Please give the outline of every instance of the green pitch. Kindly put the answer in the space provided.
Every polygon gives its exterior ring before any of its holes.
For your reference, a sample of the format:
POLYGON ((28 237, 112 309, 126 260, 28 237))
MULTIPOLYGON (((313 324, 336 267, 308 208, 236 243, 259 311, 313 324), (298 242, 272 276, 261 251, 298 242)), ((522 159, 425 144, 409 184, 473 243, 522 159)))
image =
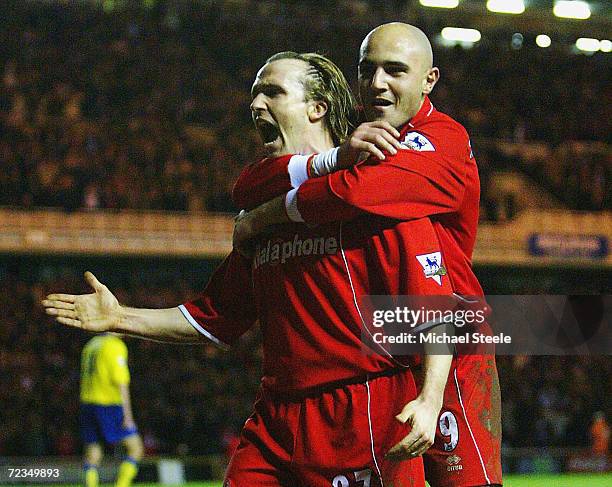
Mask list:
MULTIPOLYGON (((564 475, 520 475, 509 475, 504 477, 504 487, 549 487, 553 486, 572 487, 610 487, 612 484, 612 474, 566 474, 564 475)), ((188 487, 222 487, 221 482, 201 482, 199 483, 187 483, 188 487)), ((157 487, 161 484, 135 484, 139 487, 157 487)))
MULTIPOLYGON (((554 475, 509 475, 504 477, 504 487, 587 487, 608 487, 612 485, 612 473, 608 474, 576 474, 554 475)), ((222 487, 222 482, 189 482, 184 486, 191 487, 222 487)), ((133 487, 161 487, 161 484, 156 484, 135 483, 133 487)), ((112 484, 103 484, 103 487, 112 487, 112 484)), ((55 486, 58 487, 76 487, 74 486, 55 486)))
MULTIPOLYGON (((601 475, 567 474, 565 475, 508 475, 504 477, 504 487, 603 487, 610 487, 612 484, 612 474, 601 475)), ((205 482, 193 483, 186 484, 190 487, 221 487, 221 482, 205 482)), ((138 487, 158 487, 159 484, 139 484, 138 487)))
POLYGON ((612 474, 565 474, 563 475, 531 475, 521 476, 517 475, 509 476, 504 476, 504 487, 550 487, 554 486, 565 487, 609 487, 612 483, 612 474))
MULTIPOLYGON (((504 477, 504 487, 600 487, 610 487, 612 484, 612 474, 604 475, 595 475, 568 474, 564 475, 508 475, 504 477)), ((221 482, 202 482, 200 483, 190 483, 188 487, 221 487, 221 482)), ((140 487, 157 487, 157 483, 156 484, 143 485, 140 487)))

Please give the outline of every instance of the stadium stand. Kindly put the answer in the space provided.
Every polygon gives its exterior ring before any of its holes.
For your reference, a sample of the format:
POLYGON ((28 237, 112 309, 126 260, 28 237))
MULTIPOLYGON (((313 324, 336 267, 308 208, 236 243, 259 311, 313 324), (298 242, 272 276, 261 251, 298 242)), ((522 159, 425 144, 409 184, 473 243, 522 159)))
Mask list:
MULTIPOLYGON (((1 33, 0 62, 3 89, 0 98, 0 153, 5 169, 0 176, 0 205, 35 207, 141 209, 235 211, 228 193, 241 167, 260 156, 249 120, 249 89, 255 71, 270 53, 270 44, 298 50, 318 49, 329 54, 354 80, 353 55, 362 36, 376 20, 361 11, 347 1, 338 4, 354 22, 354 29, 346 29, 346 16, 326 16, 325 7, 316 10, 321 24, 314 23, 311 10, 297 4, 280 5, 252 2, 182 2, 165 7, 163 1, 150 10, 137 6, 106 14, 99 9, 33 2, 5 3, 1 6, 9 23, 1 33), (245 7, 256 8, 263 21, 252 24, 245 7), (315 25, 308 35, 299 27, 304 21, 315 25), (340 31, 345 42, 335 42, 340 31), (243 3, 244 9, 230 7, 243 3)), ((596 102, 609 96, 610 84, 605 54, 588 57, 530 47, 519 50, 484 42, 474 49, 436 49, 436 60, 444 75, 433 96, 434 103, 463 123, 478 142, 474 145, 484 178, 483 214, 494 220, 498 212, 488 192, 487 174, 508 167, 521 170, 543 188, 561 194, 561 199, 568 208, 595 210, 610 208, 610 160, 608 104, 596 102), (516 148, 510 151, 506 143, 513 142, 516 148), (530 80, 523 90, 514 89, 530 80)), ((421 19, 426 27, 435 28, 430 19, 421 19)), ((378 15, 391 13, 382 8, 378 15)))
MULTIPOLYGON (((73 212, 74 220, 100 222, 103 230, 130 219, 129 229, 139 227, 139 212, 112 219, 121 210, 169 210, 199 215, 203 212, 236 212, 228 194, 242 166, 261 157, 248 110, 253 73, 274 49, 321 50, 337 62, 353 82, 357 44, 372 25, 394 18, 407 2, 315 2, 240 1, 194 2, 148 2, 150 7, 132 4, 112 12, 81 2, 0 2, 0 156, 0 202, 3 224, 28 214, 34 228, 36 218, 49 222, 49 233, 65 214, 38 210, 49 206, 73 212)), ((611 210, 610 85, 609 55, 578 56, 560 49, 543 50, 525 45, 521 51, 502 44, 484 41, 473 49, 437 48, 435 54, 443 76, 432 97, 435 104, 462 122, 473 136, 482 182, 482 216, 489 223, 480 234, 495 243, 476 270, 486 290, 492 293, 610 293, 609 268, 596 259, 584 270, 576 266, 534 270, 528 258, 517 268, 506 267, 516 242, 505 242, 504 224, 514 219, 522 235, 539 214, 523 210, 534 204, 529 194, 497 193, 500 172, 518 172, 532 192, 543 193, 536 206, 595 211, 611 210)), ((73 330, 52 326, 37 303, 50 290, 84 291, 81 272, 86 268, 102 270, 111 263, 116 281, 107 281, 123 303, 154 307, 172 306, 200 290, 224 247, 214 240, 207 261, 178 260, 179 250, 152 249, 145 254, 166 255, 158 260, 89 257, 48 257, 39 247, 22 250, 4 247, 0 262, 0 423, 0 456, 76 455, 80 448, 77 425, 77 398, 79 353, 87 337, 73 330)), ((212 346, 170 347, 130 339, 134 407, 148 454, 218 454, 247 417, 258 386, 260 355, 255 332, 229 355, 212 346)), ((612 420, 612 364, 608 357, 518 357, 499 357, 504 413, 504 444, 507 449, 538 446, 566 448, 590 445, 589 428, 598 410, 612 420)), ((569 214, 550 219, 551 228, 584 231, 573 224, 591 218, 569 214)), ((439 28, 436 18, 423 15, 411 20, 434 33, 439 28)), ((14 227, 4 225, 2 237, 10 237, 14 227)), ((232 225, 227 219, 218 224, 224 233, 232 225)), ((525 468, 517 462, 506 465, 510 470, 525 468)), ((189 222, 194 234, 199 219, 189 222)), ((599 229, 592 218, 588 231, 599 229)))

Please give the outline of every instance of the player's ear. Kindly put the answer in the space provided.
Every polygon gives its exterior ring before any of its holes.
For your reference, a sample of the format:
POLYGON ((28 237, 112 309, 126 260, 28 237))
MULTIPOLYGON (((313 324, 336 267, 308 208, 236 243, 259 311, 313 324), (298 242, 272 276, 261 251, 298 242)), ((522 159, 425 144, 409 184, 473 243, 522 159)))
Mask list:
POLYGON ((427 95, 431 93, 440 76, 439 68, 433 67, 428 70, 424 80, 423 94, 427 95))
POLYGON ((310 121, 314 123, 324 118, 328 110, 328 106, 326 102, 322 100, 314 100, 309 103, 308 112, 308 116, 310 121))

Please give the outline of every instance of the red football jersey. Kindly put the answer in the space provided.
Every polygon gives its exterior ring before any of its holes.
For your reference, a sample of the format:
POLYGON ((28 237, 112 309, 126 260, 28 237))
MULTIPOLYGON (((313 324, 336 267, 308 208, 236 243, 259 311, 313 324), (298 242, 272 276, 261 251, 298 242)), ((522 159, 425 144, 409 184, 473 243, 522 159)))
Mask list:
POLYGON ((349 223, 333 223, 321 225, 314 229, 302 224, 287 224, 258 242, 252 262, 233 252, 217 270, 201 296, 180 306, 181 311, 194 327, 220 345, 230 345, 258 319, 262 328, 264 357, 263 384, 268 389, 280 392, 304 391, 328 384, 360 378, 403 366, 382 348, 373 344, 370 351, 364 350, 361 333, 368 333, 371 317, 365 316, 359 299, 366 295, 448 295, 452 291, 447 276, 428 275, 417 256, 439 253, 440 249, 433 226, 427 218, 400 223, 377 217, 361 217, 349 223))
MULTIPOLYGON (((478 219, 479 182, 476 165, 465 130, 456 122, 435 110, 427 99, 420 111, 401 131, 401 139, 411 150, 402 151, 396 156, 388 155, 385 162, 370 161, 323 178, 309 179, 306 170, 307 156, 285 156, 267 159, 249 166, 243 171, 234 188, 234 199, 240 207, 251 209, 289 190, 297 192, 297 208, 306 222, 313 223, 352 219, 365 212, 408 220, 431 214, 427 223, 433 231, 432 242, 439 246, 449 277, 441 290, 428 287, 415 288, 410 281, 422 279, 418 272, 405 266, 412 261, 410 239, 420 239, 422 229, 415 226, 409 236, 405 231, 410 227, 397 226, 392 231, 399 232, 400 238, 390 240, 402 244, 388 246, 386 238, 377 240, 376 261, 387 264, 374 266, 371 270, 392 294, 442 294, 453 290, 467 296, 482 296, 482 290, 470 266, 478 219)), ((458 346, 459 351, 480 354, 475 356, 461 355, 455 358, 451 381, 447 384, 444 403, 434 446, 424 454, 428 481, 436 485, 454 486, 501 483, 499 393, 494 356, 475 346, 458 346), (455 436, 462 438, 449 448, 448 428, 441 430, 449 416, 453 418, 455 436), (467 412, 457 393, 470 398, 467 412), (492 427, 481 421, 481 417, 490 417, 492 427)), ((407 221, 423 225, 425 219, 407 221)))
POLYGON ((482 289, 471 268, 471 262, 478 221, 480 187, 477 167, 471 148, 468 134, 458 122, 435 109, 427 96, 420 110, 402 129, 400 140, 408 147, 394 155, 386 154, 386 161, 370 160, 320 178, 305 179, 296 163, 295 171, 289 166, 295 162, 305 167, 301 171, 305 174, 306 157, 292 159, 291 155, 263 161, 247 167, 235 185, 233 196, 239 207, 251 209, 292 188, 297 192, 297 208, 305 223, 316 224, 349 220, 365 213, 403 220, 427 217, 431 219, 441 246, 449 277, 454 291, 464 296, 482 296, 482 289))
POLYGON ((280 227, 259 242, 252 263, 233 252, 217 271, 201 297, 182 306, 181 310, 197 329, 219 343, 231 344, 259 318, 264 338, 264 385, 275 390, 296 391, 379 372, 399 366, 381 347, 378 354, 363 354, 361 336, 368 317, 364 317, 358 301, 365 295, 448 295, 455 291, 465 295, 481 295, 482 291, 470 265, 478 217, 479 181, 467 134, 461 125, 437 111, 427 98, 422 109, 401 131, 407 149, 381 163, 369 161, 321 178, 305 179, 306 157, 266 159, 245 169, 236 184, 233 197, 240 207, 252 208, 297 186, 299 211, 307 222, 320 224, 315 228, 299 224, 280 227), (432 255, 446 268, 448 274, 441 276, 428 275, 423 258, 432 255), (352 220, 345 224, 336 220, 352 220))

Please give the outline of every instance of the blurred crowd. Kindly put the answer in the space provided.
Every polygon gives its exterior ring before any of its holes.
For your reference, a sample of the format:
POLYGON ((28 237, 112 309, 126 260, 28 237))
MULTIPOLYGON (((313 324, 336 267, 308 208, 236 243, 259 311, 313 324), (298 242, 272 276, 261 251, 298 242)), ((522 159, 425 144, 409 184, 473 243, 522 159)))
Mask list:
MULTIPOLYGON (((86 292, 79 274, 65 273, 38 282, 26 281, 14 274, 1 273, 0 282, 0 304, 4 314, 0 319, 0 420, 0 455, 68 455, 80 453, 81 446, 78 425, 80 352, 91 335, 56 325, 45 315, 39 304, 42 297, 52 290, 86 292)), ((128 361, 132 378, 131 394, 134 413, 148 453, 202 454, 222 451, 222 438, 230 432, 238 432, 250 412, 260 378, 260 361, 256 333, 245 337, 230 354, 209 343, 196 346, 171 345, 126 338, 129 351, 128 361)), ((145 307, 170 307, 196 295, 196 291, 179 278, 172 277, 172 285, 158 277, 142 288, 127 280, 109 285, 122 302, 145 307)))
POLYGON ((603 411, 608 420, 612 419, 609 398, 612 392, 609 380, 612 364, 608 357, 576 356, 557 357, 543 356, 497 357, 502 390, 502 400, 503 441, 505 445, 520 447, 555 447, 578 446, 587 447, 593 443, 589 431, 597 412, 603 411))
POLYGON ((612 152, 609 145, 599 141, 587 141, 569 140, 553 146, 543 142, 529 142, 478 139, 474 142, 478 148, 477 159, 481 181, 484 191, 482 202, 482 215, 485 220, 493 221, 514 216, 520 209, 515 201, 509 201, 510 195, 502 202, 499 194, 495 195, 490 179, 497 172, 519 172, 528 180, 536 183, 536 187, 541 191, 541 195, 521 195, 524 200, 535 199, 540 196, 546 198, 556 207, 565 207, 577 210, 589 211, 608 210, 612 208, 612 152))
MULTIPOLYGON (((261 157, 257 135, 250 123, 249 91, 255 72, 268 56, 279 50, 316 50, 330 55, 354 84, 357 49, 362 38, 373 25, 396 18, 403 2, 318 2, 316 8, 308 2, 257 2, 246 0, 219 2, 144 2, 124 2, 129 6, 111 13, 80 3, 1 2, 0 9, 4 23, 0 36, 0 205, 19 207, 52 206, 68 209, 127 208, 190 211, 235 211, 230 195, 233 182, 244 165, 261 157)), ((520 170, 571 208, 595 210, 610 208, 611 153, 609 146, 611 93, 609 55, 580 56, 559 50, 528 47, 516 51, 500 42, 483 41, 473 49, 435 47, 435 58, 443 76, 432 97, 436 106, 458 119, 481 144, 473 144, 483 175, 483 206, 488 205, 487 174, 500 168, 520 170), (503 145, 510 140, 520 148, 509 155, 503 145)), ((440 31, 433 18, 411 19, 430 33, 440 31)), ((484 210, 483 214, 495 220, 495 214, 484 210)))
MULTIPOLYGON (((91 335, 54 324, 43 312, 39 304, 41 298, 49 292, 86 292, 79 270, 27 262, 15 269, 14 264, 0 264, 0 364, 0 425, 0 455, 72 455, 81 451, 78 428, 79 360, 82 347, 91 335)), ((261 357, 258 333, 254 330, 229 352, 223 352, 209 343, 193 346, 176 346, 128 338, 133 409, 148 453, 190 454, 221 453, 232 440, 249 414, 259 384, 261 357)), ((590 444, 589 428, 596 413, 601 410, 609 422, 612 417, 610 376, 612 364, 608 357, 518 357, 498 357, 503 403, 503 440, 505 446, 586 446, 590 444)), ((175 263, 171 272, 164 273, 149 264, 145 275, 117 264, 107 271, 115 276, 114 280, 96 271, 101 280, 109 285, 122 303, 142 307, 170 307, 196 295, 201 285, 190 278, 187 268, 195 265, 175 263)))
MULTIPOLYGON (((21 5, 2 17, 8 20, 1 32, 2 89, 0 99, 0 157, 4 166, 0 176, 0 204, 23 207, 54 206, 69 209, 126 208, 189 211, 234 211, 229 194, 241 166, 260 156, 248 109, 249 93, 227 70, 220 68, 198 32, 171 29, 154 16, 108 16, 82 5, 76 11, 65 5, 50 5, 45 8, 38 3, 21 5)), ((0 8, 9 9, 4 2, 0 8)))

